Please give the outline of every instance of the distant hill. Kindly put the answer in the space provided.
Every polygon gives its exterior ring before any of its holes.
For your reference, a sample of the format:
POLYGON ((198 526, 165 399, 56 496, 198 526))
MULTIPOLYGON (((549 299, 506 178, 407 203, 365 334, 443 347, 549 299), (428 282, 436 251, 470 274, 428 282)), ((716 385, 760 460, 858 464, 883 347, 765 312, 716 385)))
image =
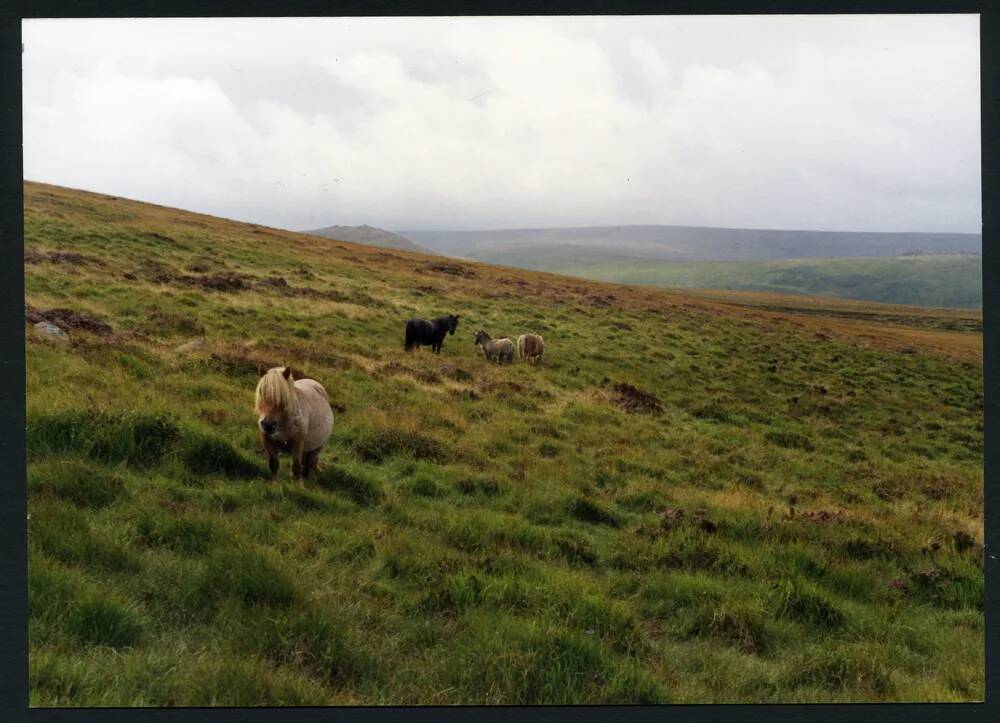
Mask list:
POLYGON ((518 229, 483 231, 401 231, 408 239, 440 253, 535 269, 551 269, 553 261, 578 261, 583 255, 592 261, 610 261, 630 259, 652 259, 674 261, 742 261, 796 258, 835 258, 930 253, 938 254, 981 253, 981 234, 933 233, 887 233, 746 229, 682 226, 643 225, 563 228, 518 229))
POLYGON ((982 256, 977 254, 921 254, 875 257, 789 259, 754 261, 674 261, 629 259, 613 261, 589 261, 585 254, 570 264, 553 262, 546 270, 558 273, 609 282, 672 287, 762 291, 830 296, 887 303, 956 308, 982 308, 982 256))
POLYGON ((353 226, 343 226, 335 225, 319 229, 304 231, 306 234, 382 247, 425 253, 435 253, 430 250, 415 243, 404 236, 385 230, 367 225, 353 226))

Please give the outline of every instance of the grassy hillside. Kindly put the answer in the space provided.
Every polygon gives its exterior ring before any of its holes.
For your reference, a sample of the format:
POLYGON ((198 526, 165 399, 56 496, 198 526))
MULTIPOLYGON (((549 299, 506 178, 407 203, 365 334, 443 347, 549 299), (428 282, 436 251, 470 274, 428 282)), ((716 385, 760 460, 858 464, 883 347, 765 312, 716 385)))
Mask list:
POLYGON ((977 314, 854 309, 856 316, 791 309, 769 297, 723 298, 598 283, 342 243, 93 194, 28 183, 25 188, 27 317, 68 328, 70 342, 45 341, 27 323, 30 649, 31 703, 46 706, 699 702, 983 700, 982 534, 982 337, 953 327, 977 314), (288 363, 325 384, 336 412, 334 434, 318 476, 302 488, 291 482, 286 460, 277 485, 264 481, 251 408, 257 363, 288 363), (477 327, 496 334, 543 333, 548 347, 541 365, 489 366, 471 345, 477 327), (402 351, 403 320, 449 312, 463 317, 440 356, 402 351))
POLYGON ((922 255, 836 259, 795 259, 747 262, 670 262, 632 259, 588 262, 586 258, 571 261, 555 258, 541 259, 535 267, 554 272, 619 283, 764 291, 832 296, 888 303, 941 307, 982 308, 982 259, 979 255, 951 255, 922 255))
POLYGON ((367 245, 425 253, 433 253, 402 236, 382 229, 364 225, 360 226, 331 226, 313 230, 305 231, 303 233, 337 240, 350 241, 367 245))

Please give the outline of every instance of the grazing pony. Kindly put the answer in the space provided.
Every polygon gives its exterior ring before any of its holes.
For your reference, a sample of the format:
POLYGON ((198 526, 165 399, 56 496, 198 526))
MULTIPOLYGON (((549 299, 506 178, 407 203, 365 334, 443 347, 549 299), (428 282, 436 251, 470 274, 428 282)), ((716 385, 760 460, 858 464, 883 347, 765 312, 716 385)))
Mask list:
POLYGON ((519 359, 523 360, 527 359, 530 363, 535 364, 540 360, 544 350, 544 343, 542 337, 536 334, 522 334, 516 339, 517 355, 519 359))
POLYGON ((474 336, 475 344, 481 348, 487 361, 502 363, 508 363, 512 362, 515 354, 515 345, 510 339, 506 338, 493 339, 487 332, 480 330, 474 336))
POLYGON ((405 341, 404 346, 407 351, 422 345, 431 345, 434 352, 439 353, 446 334, 455 334, 460 315, 452 315, 448 314, 430 321, 419 319, 412 319, 407 322, 405 328, 405 341))
POLYGON ((261 364, 258 370, 261 376, 255 392, 254 409, 258 416, 258 432, 267 456, 272 480, 276 479, 279 466, 278 455, 284 453, 292 455, 292 473, 295 478, 301 480, 308 477, 311 470, 315 469, 320 450, 329 439, 333 425, 333 415, 325 389, 317 381, 310 379, 294 380, 290 367, 275 367, 268 370, 261 364))

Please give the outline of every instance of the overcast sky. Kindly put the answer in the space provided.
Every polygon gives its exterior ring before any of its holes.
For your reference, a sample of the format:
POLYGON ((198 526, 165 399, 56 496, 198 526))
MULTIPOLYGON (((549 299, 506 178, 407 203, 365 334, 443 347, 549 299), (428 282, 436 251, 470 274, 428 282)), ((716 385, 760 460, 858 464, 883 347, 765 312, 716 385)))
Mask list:
POLYGON ((641 224, 677 224, 765 228, 979 232, 981 226, 979 66, 979 25, 977 16, 796 16, 338 19, 32 20, 24 21, 24 178, 92 190, 291 229, 362 223, 397 230, 641 224))

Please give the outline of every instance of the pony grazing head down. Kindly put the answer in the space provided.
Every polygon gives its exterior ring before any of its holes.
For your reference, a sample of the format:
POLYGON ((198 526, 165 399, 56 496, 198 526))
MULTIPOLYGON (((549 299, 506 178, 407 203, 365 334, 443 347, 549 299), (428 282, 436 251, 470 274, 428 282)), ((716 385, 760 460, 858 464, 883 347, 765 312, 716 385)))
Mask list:
POLYGON ((292 376, 290 366, 276 367, 266 370, 261 365, 258 370, 261 375, 255 394, 254 410, 258 414, 260 430, 266 435, 272 435, 287 419, 290 414, 296 412, 296 399, 293 386, 294 380, 292 376))

